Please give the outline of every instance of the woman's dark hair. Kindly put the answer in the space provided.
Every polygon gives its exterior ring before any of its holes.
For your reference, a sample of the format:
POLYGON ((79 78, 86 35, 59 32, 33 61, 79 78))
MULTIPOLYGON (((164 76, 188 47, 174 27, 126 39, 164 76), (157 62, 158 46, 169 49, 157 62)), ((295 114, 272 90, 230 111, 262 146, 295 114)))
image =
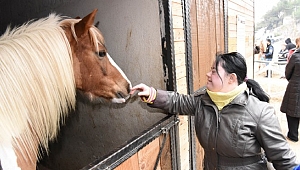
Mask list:
POLYGON ((230 52, 232 53, 221 54, 217 55, 215 63, 215 67, 218 74, 218 65, 222 66, 227 73, 232 74, 230 73, 235 73, 237 77, 238 82, 238 86, 239 85, 244 82, 246 82, 247 86, 252 93, 260 100, 262 101, 269 102, 270 99, 268 95, 255 80, 247 78, 247 67, 245 59, 240 53, 236 52, 230 52))

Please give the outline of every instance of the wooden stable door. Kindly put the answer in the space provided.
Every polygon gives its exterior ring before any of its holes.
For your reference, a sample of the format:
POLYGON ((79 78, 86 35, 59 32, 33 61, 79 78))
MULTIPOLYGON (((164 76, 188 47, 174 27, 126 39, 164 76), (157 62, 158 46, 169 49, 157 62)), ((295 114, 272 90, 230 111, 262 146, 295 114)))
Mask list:
POLYGON ((224 15, 224 7, 223 0, 191 0, 191 11, 190 15, 191 23, 191 29, 192 49, 193 71, 193 82, 194 91, 206 84, 206 73, 209 71, 214 60, 217 52, 225 52, 224 15))
MULTIPOLYGON (((207 79, 206 74, 210 69, 215 59, 216 54, 219 52, 225 52, 225 36, 224 7, 223 0, 191 0, 190 9, 191 31, 192 51, 193 83, 194 91, 201 87, 206 85, 207 79)), ((204 152, 196 137, 195 138, 195 145, 194 154, 196 158, 195 169, 203 169, 202 161, 204 157, 204 152)), ((195 135, 194 130, 191 134, 195 135)))

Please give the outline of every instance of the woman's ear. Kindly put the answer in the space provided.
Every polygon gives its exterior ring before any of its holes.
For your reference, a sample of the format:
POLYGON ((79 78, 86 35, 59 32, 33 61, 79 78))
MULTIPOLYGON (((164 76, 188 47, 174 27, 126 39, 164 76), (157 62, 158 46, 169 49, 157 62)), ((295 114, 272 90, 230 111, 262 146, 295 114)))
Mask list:
POLYGON ((234 73, 232 73, 230 74, 229 83, 233 83, 237 82, 237 75, 234 73))

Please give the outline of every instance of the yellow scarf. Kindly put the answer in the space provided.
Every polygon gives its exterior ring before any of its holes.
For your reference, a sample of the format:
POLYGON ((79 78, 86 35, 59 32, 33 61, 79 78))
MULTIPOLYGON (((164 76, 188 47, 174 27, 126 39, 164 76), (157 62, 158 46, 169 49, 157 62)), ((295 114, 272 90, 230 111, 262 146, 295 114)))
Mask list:
POLYGON ((212 92, 208 90, 207 91, 208 94, 212 100, 218 108, 218 110, 222 110, 222 108, 228 104, 238 95, 245 91, 247 87, 246 83, 244 82, 238 86, 233 90, 229 92, 226 93, 222 92, 212 92))

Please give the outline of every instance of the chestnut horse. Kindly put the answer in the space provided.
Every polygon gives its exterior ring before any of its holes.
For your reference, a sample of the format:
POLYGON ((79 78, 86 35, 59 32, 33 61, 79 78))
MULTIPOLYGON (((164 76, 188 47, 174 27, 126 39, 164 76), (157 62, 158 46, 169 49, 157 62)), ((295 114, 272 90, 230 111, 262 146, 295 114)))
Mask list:
POLYGON ((66 17, 62 17, 53 13, 45 18, 28 22, 17 28, 9 29, 0 37, 0 155, 1 165, 4 170, 11 169, 36 169, 36 163, 42 155, 41 150, 48 152, 48 142, 54 139, 57 135, 61 123, 71 109, 75 109, 75 104, 76 88, 86 94, 91 100, 102 98, 115 103, 121 103, 125 102, 129 95, 131 84, 129 80, 108 54, 104 43, 104 39, 101 33, 93 24, 97 10, 94 11, 82 19, 78 18, 72 19, 66 17))

